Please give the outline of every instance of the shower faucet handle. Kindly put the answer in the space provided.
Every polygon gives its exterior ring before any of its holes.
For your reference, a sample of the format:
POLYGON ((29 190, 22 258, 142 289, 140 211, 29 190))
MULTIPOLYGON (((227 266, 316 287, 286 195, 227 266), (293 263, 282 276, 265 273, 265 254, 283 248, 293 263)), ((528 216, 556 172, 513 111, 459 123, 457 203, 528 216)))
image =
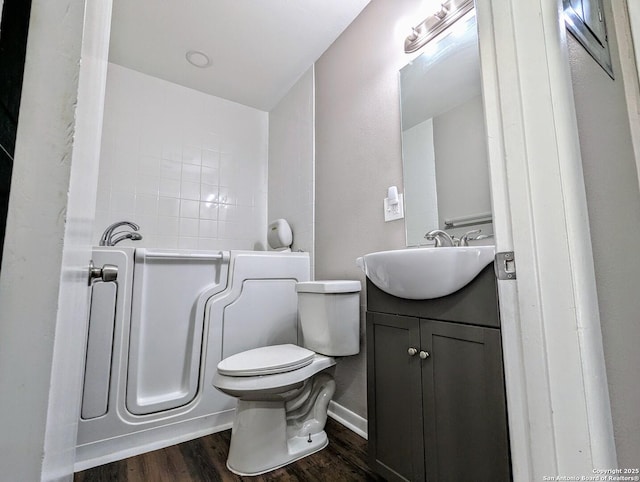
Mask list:
POLYGON ((91 286, 94 280, 100 280, 104 282, 113 282, 117 280, 118 271, 118 267, 114 265, 108 264, 104 264, 102 268, 97 267, 93 265, 93 260, 90 260, 89 266, 88 285, 91 286))

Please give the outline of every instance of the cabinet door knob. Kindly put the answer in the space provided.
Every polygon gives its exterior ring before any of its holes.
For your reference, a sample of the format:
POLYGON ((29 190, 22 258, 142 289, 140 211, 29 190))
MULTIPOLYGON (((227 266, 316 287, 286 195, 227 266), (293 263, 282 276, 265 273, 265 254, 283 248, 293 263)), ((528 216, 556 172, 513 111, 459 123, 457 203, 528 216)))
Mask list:
POLYGON ((419 356, 421 359, 425 359, 429 357, 430 355, 430 353, 426 351, 420 351, 419 356))
POLYGON ((411 356, 415 356, 418 352, 417 348, 411 347, 408 350, 408 354, 411 356))

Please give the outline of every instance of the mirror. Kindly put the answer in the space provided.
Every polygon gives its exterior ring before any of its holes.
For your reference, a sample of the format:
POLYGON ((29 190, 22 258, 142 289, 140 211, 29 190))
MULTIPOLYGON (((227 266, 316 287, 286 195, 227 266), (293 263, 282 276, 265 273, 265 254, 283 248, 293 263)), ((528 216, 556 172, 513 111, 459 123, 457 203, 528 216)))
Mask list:
POLYGON ((477 30, 474 11, 472 11, 423 48, 421 55, 400 70, 400 84, 406 236, 408 247, 428 243, 424 238, 425 233, 436 228, 445 229, 452 235, 458 235, 472 229, 482 229, 482 235, 492 234, 489 174, 477 30))

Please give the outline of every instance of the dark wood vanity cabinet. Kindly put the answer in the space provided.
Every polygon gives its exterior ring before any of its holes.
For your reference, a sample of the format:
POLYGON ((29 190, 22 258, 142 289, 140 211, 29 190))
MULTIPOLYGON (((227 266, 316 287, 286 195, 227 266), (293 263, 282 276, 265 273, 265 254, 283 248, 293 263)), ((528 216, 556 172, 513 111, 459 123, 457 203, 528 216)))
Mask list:
POLYGON ((491 266, 465 288, 449 296, 433 300, 415 301, 396 298, 381 291, 367 281, 367 335, 369 447, 370 461, 374 470, 389 480, 434 481, 506 481, 511 479, 503 369, 495 281, 491 266))

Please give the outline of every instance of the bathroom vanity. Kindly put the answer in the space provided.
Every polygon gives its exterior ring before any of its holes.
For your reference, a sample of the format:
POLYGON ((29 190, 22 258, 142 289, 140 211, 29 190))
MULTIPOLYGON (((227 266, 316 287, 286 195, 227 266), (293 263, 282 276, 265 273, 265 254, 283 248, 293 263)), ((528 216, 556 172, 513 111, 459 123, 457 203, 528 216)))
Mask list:
POLYGON ((490 263, 476 278, 463 288, 447 296, 425 300, 402 299, 383 292, 367 278, 367 332, 368 438, 370 462, 373 469, 388 480, 435 481, 457 480, 506 481, 511 479, 507 420, 499 318, 495 276, 490 263))

